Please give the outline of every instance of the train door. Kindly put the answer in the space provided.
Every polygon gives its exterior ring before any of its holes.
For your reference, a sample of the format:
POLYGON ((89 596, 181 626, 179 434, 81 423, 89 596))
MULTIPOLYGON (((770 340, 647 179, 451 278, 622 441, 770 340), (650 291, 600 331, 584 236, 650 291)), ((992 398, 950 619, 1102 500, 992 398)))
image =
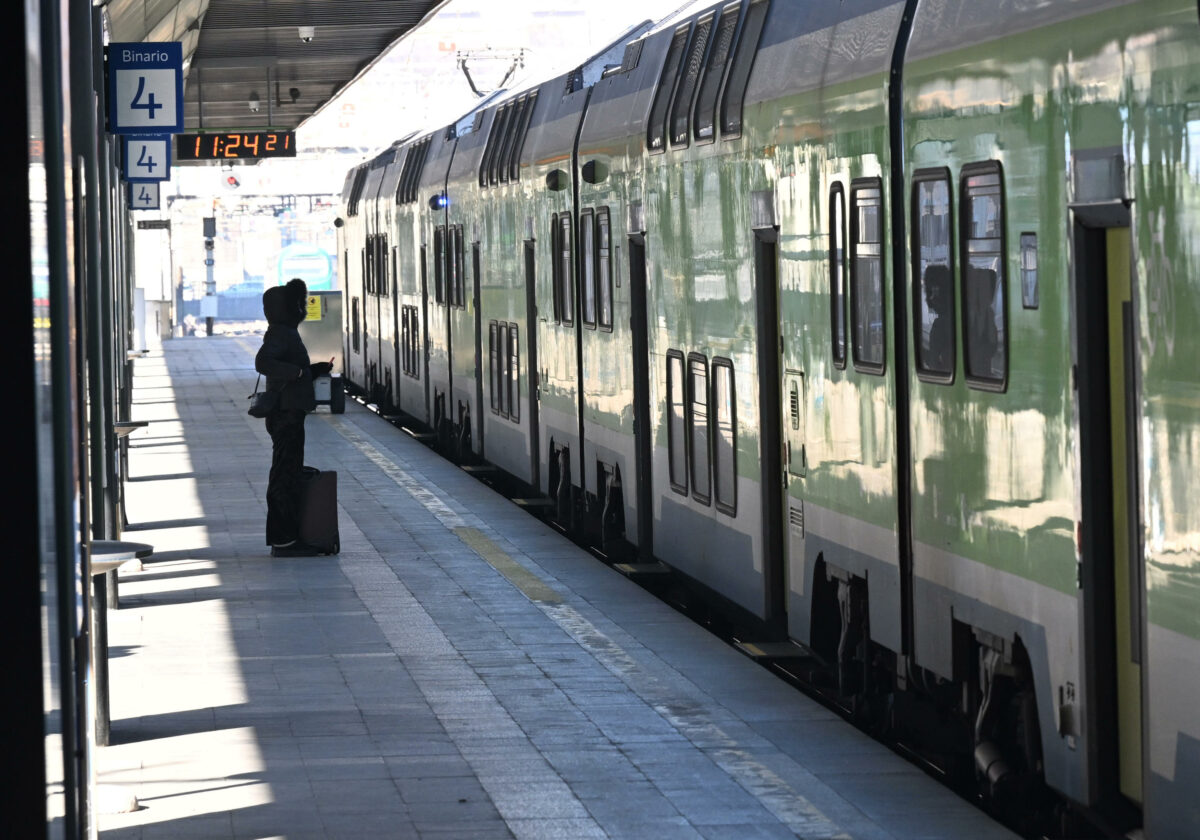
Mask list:
POLYGON ((1134 320, 1131 277, 1131 245, 1128 210, 1074 208, 1074 295, 1077 373, 1075 384, 1078 409, 1081 513, 1079 532, 1081 593, 1084 600, 1082 638, 1086 640, 1085 677, 1088 706, 1090 794, 1094 803, 1125 802, 1113 816, 1134 822, 1141 805, 1144 761, 1141 669, 1145 602, 1137 487, 1137 394, 1134 320))
POLYGON ((576 490, 581 481, 581 460, 579 455, 580 411, 578 394, 579 376, 579 348, 576 332, 578 306, 576 299, 576 271, 573 216, 570 211, 560 211, 550 215, 549 277, 541 283, 542 294, 550 293, 539 309, 538 325, 539 359, 538 383, 539 397, 539 439, 547 461, 544 490, 555 502, 554 517, 565 527, 574 529, 576 490))
POLYGON ((432 418, 430 400, 429 338, 430 320, 430 309, 428 271, 428 247, 423 241, 419 248, 420 294, 420 332, 418 342, 419 359, 417 363, 421 372, 422 386, 424 394, 424 415, 423 419, 426 424, 432 424, 432 418))
POLYGON ((632 330, 635 458, 635 476, 637 520, 637 540, 639 559, 648 560, 653 548, 653 515, 650 406, 650 387, 647 297, 647 272, 644 234, 639 234, 628 237, 629 268, 632 330))
MULTIPOLYGON (((485 427, 483 405, 483 385, 484 381, 482 355, 483 350, 482 333, 481 288, 481 243, 477 240, 472 243, 472 272, 473 278, 472 305, 474 312, 474 353, 475 407, 472 412, 477 434, 474 452, 481 457, 485 457, 484 431, 485 427)), ((501 351, 507 353, 507 347, 501 351)))
POLYGON ((523 241, 524 274, 526 294, 527 320, 526 336, 528 344, 526 351, 527 379, 528 406, 527 417, 530 439, 530 486, 536 490, 540 485, 539 400, 537 329, 536 248, 533 238, 523 241))
POLYGON ((781 366, 781 340, 779 327, 778 284, 778 231, 773 227, 754 230, 755 288, 757 292, 757 327, 759 338, 758 361, 760 436, 760 457, 762 466, 762 521, 764 568, 764 602, 763 614, 769 625, 783 629, 786 618, 786 595, 789 591, 783 541, 784 495, 783 489, 788 476, 784 463, 784 450, 782 437, 781 366))
POLYGON ((402 285, 400 276, 399 245, 391 245, 391 281, 388 291, 390 298, 390 327, 392 352, 390 358, 390 381, 393 385, 392 402, 394 409, 399 409, 401 402, 401 391, 404 386, 402 373, 403 369, 401 361, 401 316, 400 301, 402 285))

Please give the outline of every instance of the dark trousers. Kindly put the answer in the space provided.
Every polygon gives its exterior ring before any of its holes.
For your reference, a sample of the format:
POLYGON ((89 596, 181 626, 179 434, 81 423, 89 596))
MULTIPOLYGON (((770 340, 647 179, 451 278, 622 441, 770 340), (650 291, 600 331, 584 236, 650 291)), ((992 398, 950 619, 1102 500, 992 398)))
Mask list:
POLYGON ((279 409, 265 418, 266 428, 272 440, 272 460, 266 497, 267 505, 266 542, 272 546, 298 539, 302 485, 302 471, 305 441, 304 423, 306 412, 279 409))

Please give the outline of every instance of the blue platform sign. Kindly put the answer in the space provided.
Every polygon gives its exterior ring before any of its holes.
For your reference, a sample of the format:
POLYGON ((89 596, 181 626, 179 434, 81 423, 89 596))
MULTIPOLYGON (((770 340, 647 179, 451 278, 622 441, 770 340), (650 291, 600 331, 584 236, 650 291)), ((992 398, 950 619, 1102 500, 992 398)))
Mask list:
POLYGON ((160 187, 160 182, 129 183, 130 192, 129 197, 130 210, 157 210, 161 208, 160 187))
POLYGON ((132 135, 122 137, 123 155, 122 174, 126 181, 135 182, 161 181, 170 179, 171 153, 172 140, 171 135, 132 135))
POLYGON ((138 42, 134 43, 114 43, 107 46, 108 67, 109 131, 118 134, 170 134, 183 132, 183 89, 182 46, 180 42, 138 42))

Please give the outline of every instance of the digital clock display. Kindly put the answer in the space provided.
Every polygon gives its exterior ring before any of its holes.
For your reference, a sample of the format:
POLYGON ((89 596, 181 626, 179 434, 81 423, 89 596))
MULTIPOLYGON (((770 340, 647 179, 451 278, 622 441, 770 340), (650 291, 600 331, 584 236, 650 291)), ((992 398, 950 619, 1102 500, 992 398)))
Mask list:
POLYGON ((296 157, 295 133, 291 131, 252 131, 250 132, 194 133, 176 135, 176 161, 241 160, 252 160, 275 157, 296 157))

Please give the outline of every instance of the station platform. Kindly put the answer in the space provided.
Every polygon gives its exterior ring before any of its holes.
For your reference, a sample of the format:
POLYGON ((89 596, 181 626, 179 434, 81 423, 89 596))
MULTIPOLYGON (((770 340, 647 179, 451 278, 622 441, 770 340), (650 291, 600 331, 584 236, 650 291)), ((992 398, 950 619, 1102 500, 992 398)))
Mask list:
POLYGON ((263 540, 270 443, 262 421, 246 415, 260 335, 248 334, 175 339, 135 362, 133 418, 150 422, 129 436, 125 539, 153 544, 154 555, 119 569, 119 608, 109 610, 111 743, 95 754, 97 790, 131 792, 139 809, 98 815, 101 838, 529 838, 624 838, 736 840, 787 838, 1014 838, 1013 834, 931 778, 376 415, 350 401, 343 415, 321 408, 307 419, 306 464, 338 471, 341 554, 333 557, 272 558, 263 540))

